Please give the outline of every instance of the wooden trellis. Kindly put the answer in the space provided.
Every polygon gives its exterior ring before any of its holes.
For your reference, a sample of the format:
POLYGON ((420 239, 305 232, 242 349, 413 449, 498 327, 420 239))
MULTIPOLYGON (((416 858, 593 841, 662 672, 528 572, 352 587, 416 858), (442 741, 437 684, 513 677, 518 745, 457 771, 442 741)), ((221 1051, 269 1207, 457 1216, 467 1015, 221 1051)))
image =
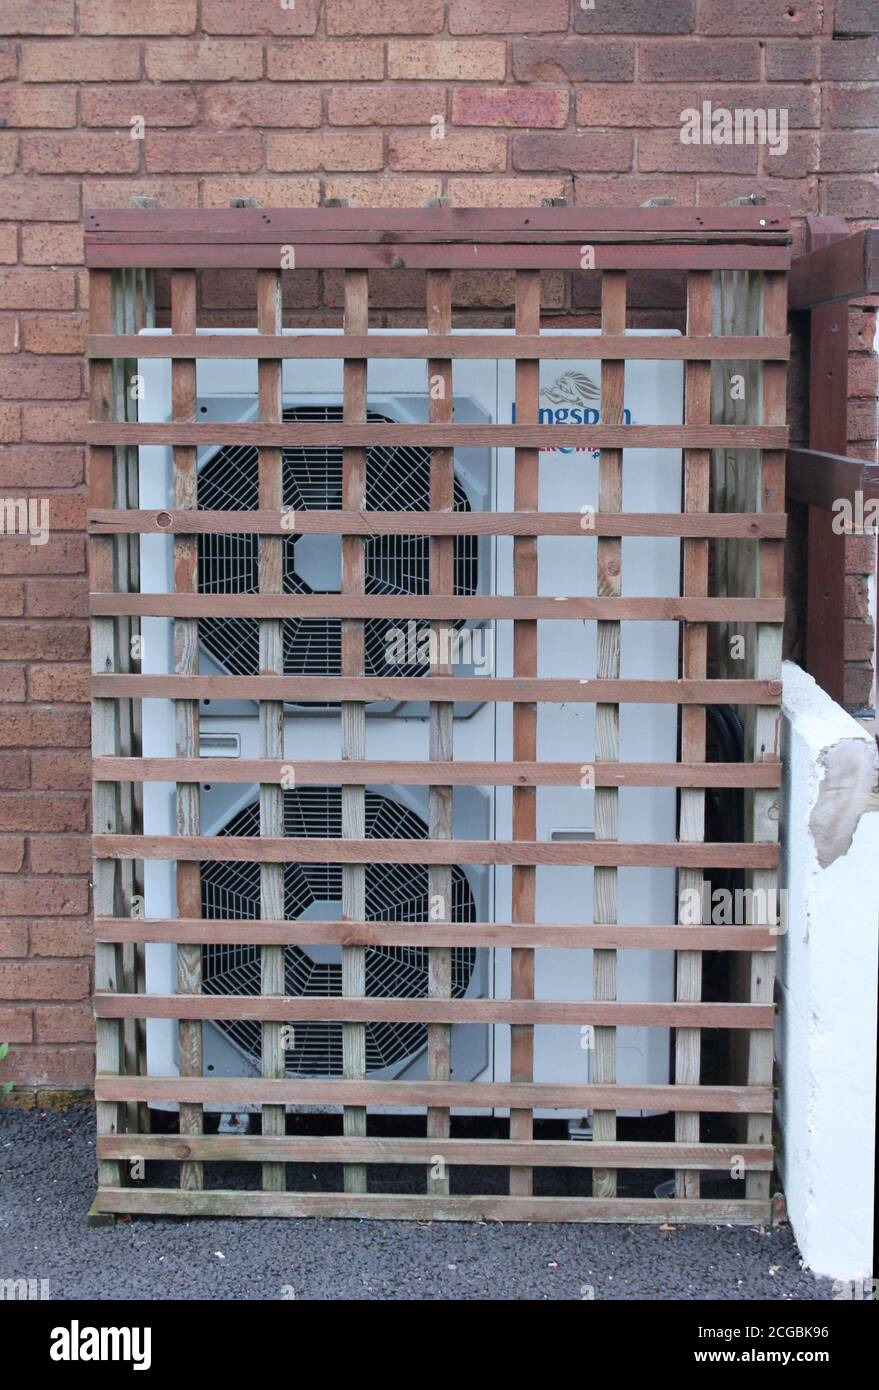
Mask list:
POLYGON ((617 870, 626 865, 676 868, 680 887, 701 889, 705 869, 739 868, 764 887, 776 877, 785 424, 787 215, 769 208, 460 210, 99 210, 86 215, 86 260, 90 270, 90 531, 93 664, 98 1161, 97 1212, 482 1219, 766 1222, 770 1216, 774 932, 767 920, 719 926, 699 919, 636 925, 617 921, 617 870), (377 677, 365 674, 364 622, 387 616, 447 625, 470 619, 513 623, 513 675, 458 677, 440 663, 424 676, 377 677), (340 594, 284 594, 282 448, 296 444, 343 448, 342 510, 296 512, 296 533, 341 536, 343 581, 340 594), (199 823, 198 701, 208 698, 259 702, 260 758, 210 760, 209 780, 259 785, 260 836, 202 836, 199 823), (543 762, 537 743, 537 705, 565 700, 596 705, 595 839, 572 843, 537 839, 538 788, 582 785, 582 762, 543 762), (295 762, 296 784, 341 788, 342 840, 283 836, 284 702, 337 702, 341 708, 341 760, 295 762), (375 356, 426 359, 430 377, 444 382, 423 425, 367 423, 366 362, 375 356), (369 446, 405 444, 430 448, 430 511, 366 511, 366 459, 369 446), (197 449, 201 444, 246 443, 259 449, 258 509, 250 513, 197 510, 197 449), (282 332, 282 270, 293 252, 296 268, 344 272, 344 330, 322 337, 282 332), (454 359, 515 359, 516 423, 474 425, 455 420, 450 382, 454 359), (588 533, 579 514, 539 510, 539 449, 600 448, 600 506, 588 533), (426 864, 431 896, 446 904, 445 920, 418 923, 365 921, 365 864, 426 864), (515 272, 515 335, 452 333, 452 275, 457 268, 515 272), (476 445, 515 450, 515 507, 512 513, 453 511, 453 450, 476 445), (539 363, 573 357, 601 362, 601 424, 539 423, 539 363), (258 359, 258 420, 208 426, 196 418, 197 359, 258 359), (257 334, 197 334, 197 271, 215 267, 257 270, 257 334), (365 592, 364 538, 374 534, 430 537, 430 593, 382 598, 365 592), (601 272, 601 336, 541 336, 540 271, 601 272), (680 514, 623 512, 624 450, 634 447, 684 449, 684 492, 680 514), (684 424, 623 424, 624 363, 640 358, 684 361, 684 424), (342 422, 284 422, 280 384, 284 359, 343 359, 342 422), (429 700, 429 761, 369 761, 365 741, 366 701, 429 700), (628 271, 686 272, 687 334, 626 337, 628 271), (370 270, 426 270, 426 336, 368 335, 370 270), (259 536, 258 593, 216 595, 197 592, 198 535, 224 532, 259 536), (671 763, 620 762, 619 708, 628 701, 681 706, 681 760, 671 763), (534 1082, 534 1028, 561 1023, 595 1027, 595 1075, 588 1086, 534 1082), (364 1026, 377 1020, 426 1024, 429 1069, 425 1081, 369 1079, 364 1026), (452 701, 512 702, 514 715, 508 760, 469 762, 453 759, 452 701), (511 921, 454 924, 449 907, 452 865, 512 865, 511 921), (598 536, 597 597, 540 595, 537 538, 598 536), (454 537, 513 537, 513 593, 466 597, 453 595, 454 537), (507 1024, 511 1030, 510 1082, 455 1082, 449 1062, 452 1024, 507 1024), (232 859, 260 865, 260 920, 201 920, 201 864, 232 859), (629 595, 621 565, 622 537, 680 537, 683 581, 677 598, 629 595), (660 619, 682 625, 678 679, 620 679, 620 625, 660 619), (363 802, 367 783, 428 787, 428 839, 366 839, 363 802), (597 623, 598 664, 594 680, 540 676, 537 624, 565 617, 597 623), (284 921, 284 863, 342 864, 343 921, 284 921), (616 1028, 625 1025, 676 1029, 674 1082, 666 1086, 617 1083, 616 1028), (199 619, 246 618, 259 621, 259 675, 199 674, 199 619), (282 620, 318 615, 342 620, 340 675, 284 675, 282 620), (312 1019, 343 1024, 343 1077, 309 1080, 285 1075, 283 1027, 312 1019), (249 1079, 204 1075, 203 1023, 215 1019, 257 1020, 262 1034, 261 1076, 249 1079), (594 866, 594 925, 536 922, 536 877, 550 865, 594 866), (668 844, 619 840, 620 787, 680 788, 678 839, 668 844), (364 951, 374 945, 430 948, 426 998, 366 997, 364 951), (512 839, 453 839, 454 786, 512 786, 512 839), (677 951, 675 999, 635 1003, 616 999, 616 953, 628 949, 677 951), (460 946, 512 949, 511 998, 452 998, 451 950, 460 946), (173 420, 138 424, 119 387, 120 365, 148 356, 171 359, 173 420), (763 330, 737 337, 712 334, 712 296, 718 272, 745 271, 762 284, 763 330), (342 996, 285 997, 284 947, 321 944, 342 946, 342 996), (758 511, 711 511, 712 450, 755 450, 761 468, 758 511), (261 993, 220 996, 203 992, 202 946, 247 944, 261 948, 261 993), (536 953, 557 948, 592 949, 591 1001, 536 998, 536 953), (712 363, 751 363, 762 394, 756 423, 727 424, 712 417, 712 363), (706 706, 723 702, 752 709, 745 762, 706 762, 706 706), (174 501, 167 511, 138 511, 132 459, 143 444, 171 447, 174 501), (742 1030, 748 1039, 748 1076, 729 1084, 702 1084, 702 1029, 742 1030), (173 592, 139 593, 136 567, 122 562, 140 533, 173 536, 173 592), (175 674, 138 675, 129 654, 140 617, 174 620, 175 674), (705 794, 709 788, 740 789, 750 804, 746 842, 705 841, 705 794), (751 958, 746 997, 728 1002, 702 1001, 702 953, 720 951, 751 958), (749 678, 709 678, 709 632, 726 623, 755 633, 749 678), (757 549, 757 582, 744 594, 710 595, 709 545, 757 549), (175 702, 176 756, 137 757, 140 701, 151 696, 175 702), (138 915, 142 863, 153 858, 176 862, 177 917, 155 920, 138 915), (144 782, 177 784, 177 835, 145 835, 135 819, 144 782), (177 1020, 180 1076, 145 1075, 143 1020, 177 1020), (593 1112, 593 1142, 535 1138, 534 1110, 593 1112), (171 270, 171 336, 142 337, 149 271, 171 270), (618 1139, 618 1110, 673 1111, 673 1142, 618 1139), (149 942, 176 946, 177 987, 169 996, 143 992, 143 950, 149 942), (423 1136, 385 1137, 368 1131, 368 1107, 411 1107, 426 1114, 423 1136), (457 1164, 507 1167, 508 1194, 460 1195, 449 1188, 457 1164), (455 1136, 452 1109, 509 1109, 508 1138, 455 1136), (534 1196, 536 1169, 592 1169, 592 1196, 534 1196), (206 1132, 204 1107, 261 1107, 261 1133, 242 1136, 206 1132), (338 1135, 286 1133, 286 1110, 299 1105, 341 1110, 338 1135), (338 1191, 289 1190, 290 1164, 343 1164, 338 1191), (619 1195, 629 1169, 674 1171, 675 1198, 619 1195), (258 1188, 211 1189, 205 1167, 216 1161, 261 1164, 258 1188), (700 1172, 729 1169, 736 1158, 746 1167, 741 1198, 700 1196, 700 1172), (421 1167, 421 1193, 369 1190, 375 1165, 421 1167), (179 1182, 167 1188, 130 1180, 129 1161, 135 1157, 178 1164, 179 1182), (722 1114, 748 1124, 735 1144, 702 1141, 702 1116, 722 1114), (149 1102, 179 1104, 179 1133, 149 1133, 149 1102))

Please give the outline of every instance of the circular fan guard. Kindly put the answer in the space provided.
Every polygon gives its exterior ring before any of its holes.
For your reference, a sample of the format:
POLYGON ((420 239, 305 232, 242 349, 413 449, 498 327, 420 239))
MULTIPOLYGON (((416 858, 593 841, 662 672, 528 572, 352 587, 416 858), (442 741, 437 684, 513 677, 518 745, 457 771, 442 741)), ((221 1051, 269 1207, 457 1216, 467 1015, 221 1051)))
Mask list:
MULTIPOLYGON (((428 921, 428 873, 424 865, 367 864, 366 869, 366 919, 373 921, 428 921)), ((259 920, 260 912, 260 865, 212 860, 201 865, 203 917, 259 920)), ((421 947, 366 947, 366 996, 414 998, 427 996, 428 951, 421 947)), ((295 920, 305 915, 340 917, 341 875, 340 864, 284 864, 285 919, 295 920)), ((296 1076, 342 1076, 342 1024, 331 1022, 295 1023, 293 1045, 285 1052, 286 1072, 296 1076)), ((287 836, 341 837, 341 789, 316 787, 284 791, 284 831, 287 836)), ((256 946, 203 946, 203 987, 207 994, 260 994, 260 948, 256 946)), ((285 947, 285 993, 291 996, 341 996, 341 964, 329 948, 285 947)), ((426 1046, 426 1026, 412 1023, 375 1022, 365 1024, 367 1072, 375 1072, 404 1061, 426 1046)), ((369 838, 427 838, 427 826, 416 813, 385 795, 365 791, 366 833, 369 838)), ((224 1020, 216 1025, 251 1059, 260 1062, 261 1028, 256 1021, 224 1020)), ((452 921, 475 921, 475 904, 467 877, 457 865, 452 870, 452 921)), ((467 992, 476 964, 476 949, 452 950, 452 996, 459 999, 467 992)), ((255 836, 259 835, 259 806, 256 800, 234 815, 220 834, 255 836)))

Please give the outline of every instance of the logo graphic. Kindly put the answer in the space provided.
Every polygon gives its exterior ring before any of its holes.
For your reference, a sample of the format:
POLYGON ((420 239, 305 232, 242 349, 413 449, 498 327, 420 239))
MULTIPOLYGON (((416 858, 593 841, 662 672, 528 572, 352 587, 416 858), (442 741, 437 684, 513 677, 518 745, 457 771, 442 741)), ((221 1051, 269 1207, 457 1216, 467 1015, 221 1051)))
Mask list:
POLYGON ((554 405, 584 405, 592 401, 600 400, 600 389, 585 373, 578 371, 570 371, 565 373, 549 386, 540 389, 540 397, 554 405))
MULTIPOLYGON (((592 426, 600 423, 600 387, 581 370, 572 369, 563 373, 553 382, 540 390, 539 425, 579 425, 592 426)), ((594 458, 600 457, 597 449, 584 447, 566 448, 548 446, 539 452, 578 453, 588 453, 594 458)), ((627 408, 623 410, 623 424, 632 424, 632 414, 627 408)), ((516 406, 514 402, 512 410, 512 421, 516 422, 516 406)))

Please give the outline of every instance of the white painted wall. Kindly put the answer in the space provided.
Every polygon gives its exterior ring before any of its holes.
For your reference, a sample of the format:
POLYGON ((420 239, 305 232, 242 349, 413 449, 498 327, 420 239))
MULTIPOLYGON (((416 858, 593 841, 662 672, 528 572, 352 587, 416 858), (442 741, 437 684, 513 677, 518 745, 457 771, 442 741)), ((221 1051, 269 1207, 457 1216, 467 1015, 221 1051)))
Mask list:
POLYGON ((787 929, 779 941, 780 1019, 775 1043, 780 1085, 777 1113, 781 1171, 790 1219, 806 1265, 816 1273, 840 1279, 860 1279, 872 1274, 874 1158, 876 1131, 877 966, 879 958, 879 762, 875 739, 827 696, 806 673, 790 662, 783 667, 784 818, 781 883, 787 890, 787 929))

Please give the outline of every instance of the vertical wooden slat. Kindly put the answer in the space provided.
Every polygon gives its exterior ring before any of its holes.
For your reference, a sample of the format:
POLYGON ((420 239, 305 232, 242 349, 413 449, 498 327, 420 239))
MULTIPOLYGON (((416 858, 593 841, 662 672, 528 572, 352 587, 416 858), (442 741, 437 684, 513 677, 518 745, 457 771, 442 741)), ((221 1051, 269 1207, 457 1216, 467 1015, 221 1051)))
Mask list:
MULTIPOLYGON (((687 449, 684 456, 684 511, 705 513, 710 509, 710 451, 687 449)), ((709 424, 711 413, 711 362, 687 362, 685 380, 685 420, 687 424, 709 424)), ((687 335, 709 336, 711 331, 713 285, 711 272, 690 272, 687 279, 687 335)), ((701 1065, 701 1032, 697 1029, 678 1028, 675 1035, 675 1083, 682 1085, 699 1085, 701 1065)), ((708 596, 708 540, 690 539, 683 541, 683 595, 708 596)), ((706 755, 706 709, 698 705, 681 707, 681 762, 703 762, 706 755)), ((707 624, 687 623, 683 625, 682 676, 687 679, 704 679, 707 674, 707 624)), ((705 790, 683 789, 680 794, 679 835, 680 841, 703 841, 705 834, 705 790)), ((679 907, 678 921, 694 926, 702 923, 703 874, 698 870, 680 870, 678 877, 679 907)), ((702 957, 699 951, 678 951, 676 962, 676 999, 683 1001, 699 1001, 702 990, 702 957)), ((678 1112, 675 1117, 675 1139, 681 1143, 698 1142, 700 1130, 699 1113, 678 1112)), ((700 1189, 699 1171, 682 1169, 676 1171, 676 1197, 697 1199, 700 1189)))
MULTIPOLYGON (((282 332, 281 271, 263 270, 257 276, 257 332, 277 335, 282 332)), ((282 420, 282 362, 277 359, 260 359, 258 367, 259 420, 276 424, 282 420)), ((259 506, 265 510, 283 511, 282 449, 259 449, 259 506)), ((259 700, 260 757, 284 759, 284 721, 282 701, 259 700)), ((259 593, 283 592, 283 536, 259 537, 259 593)), ((284 919, 284 864, 260 864, 260 908, 263 919, 284 919)), ((285 1076, 284 1025, 264 1021, 261 1026, 261 1075, 272 1079, 285 1076)), ((284 833, 284 790, 276 783, 266 783, 259 789, 260 835, 280 838, 284 833)), ((283 675, 283 622, 263 619, 259 624, 260 672, 283 675)), ((285 994, 285 948, 264 945, 260 951, 262 995, 285 994)), ((262 1134, 280 1136, 285 1133, 285 1107, 265 1105, 262 1109, 262 1134)), ((263 1190, 284 1191, 286 1184, 285 1165, 265 1162, 262 1167, 263 1190)))
MULTIPOLYGON (((194 270, 174 271, 171 280, 171 333, 194 334, 197 320, 197 282, 194 270)), ((172 447, 173 505, 179 511, 197 508, 197 450, 189 445, 172 447)), ((196 419, 196 363, 182 358, 172 362, 172 416, 176 422, 196 419)), ((196 535, 176 534, 174 540, 174 590, 179 593, 196 593, 198 586, 198 551, 196 535)), ((203 1026, 200 1020, 181 1019, 177 1028, 180 1076, 201 1076, 203 1071, 203 1026)), ((175 700, 176 757, 197 757, 199 752, 199 711, 198 700, 175 700)), ((201 871, 198 862, 178 862, 176 874, 178 916, 201 917, 201 871)), ((198 620, 186 619, 174 623, 174 670, 179 675, 198 674, 198 620)), ((202 957, 200 945, 179 945, 177 949, 177 993, 200 994, 202 985, 202 957)), ((198 835, 200 830, 200 791, 198 783, 177 783, 177 835, 198 835)), ((180 1135, 199 1135, 204 1131, 202 1106, 180 1103, 180 1135)), ((203 1187, 203 1163, 196 1161, 181 1163, 181 1187, 195 1189, 203 1187)))
MULTIPOLYGON (((515 333, 538 334, 540 330, 541 279, 538 271, 517 271, 516 279, 515 333)), ((535 449, 515 448, 514 508, 518 511, 539 511, 539 453, 535 449)), ((539 361, 515 360, 516 421, 521 424, 536 424, 539 417, 539 361)), ((537 595, 538 565, 537 540, 533 537, 516 537, 513 541, 513 586, 515 595, 537 595)), ((533 865, 512 867, 512 922, 534 923, 536 907, 536 869, 533 865)), ((535 760, 537 755, 537 707, 533 704, 515 704, 513 711, 513 760, 535 760)), ((537 621, 513 621, 513 671, 515 676, 537 676, 537 621)), ((532 1026, 511 1025, 511 1081, 532 1081, 534 1068, 534 1031, 532 1026)), ((536 840, 536 788, 514 787, 512 793, 512 839, 536 840)), ((533 999, 535 983, 535 958, 533 949, 515 948, 511 952, 511 998, 533 999)), ((510 1139, 527 1141, 533 1138, 533 1112, 515 1109, 510 1114, 510 1139)), ((510 1168, 509 1188, 510 1196, 529 1196, 532 1191, 532 1169, 525 1167, 510 1168)))
MULTIPOLYGON (((345 423, 363 423, 367 412, 367 361, 345 358, 343 370, 343 417, 345 423)), ((359 270, 345 272, 344 323, 345 333, 366 334, 368 330, 368 272, 359 270)), ((342 505, 345 510, 364 510, 366 506, 366 451, 361 448, 343 448, 342 505)), ((365 758, 365 707, 363 702, 346 701, 341 704, 341 759, 365 758)), ((361 536, 342 537, 342 593, 362 595, 365 591, 365 544, 361 536)), ((365 672, 365 624, 358 620, 341 620, 341 674, 360 676, 365 672)), ((365 864, 342 865, 342 916, 344 920, 364 920, 366 913, 365 864)), ((342 1025, 344 1077, 358 1080, 366 1075, 365 1024, 350 1023, 342 1025)), ((341 789, 342 835, 346 838, 365 838, 365 787, 344 784, 341 789)), ((357 946, 342 947, 342 994, 347 997, 364 997, 366 992, 365 948, 357 946)), ((367 1131, 367 1115, 365 1107, 344 1107, 343 1132, 350 1137, 363 1137, 367 1131)), ((361 1163, 344 1165, 344 1188, 349 1193, 367 1191, 367 1167, 361 1163)))
MULTIPOLYGON (((615 271, 602 274, 601 297, 601 326, 603 335, 617 335, 625 333, 627 281, 625 272, 615 271)), ((623 423, 625 362, 601 359, 601 419, 603 424, 623 423)), ((599 511, 616 512, 622 511, 623 450, 601 449, 599 467, 599 511)), ((600 597, 616 597, 622 594, 622 540, 600 537, 597 544, 597 592, 600 597)), ((619 760, 619 704, 598 704, 595 708, 595 759, 603 761, 619 760)), ((593 921, 615 923, 618 919, 617 868, 594 868, 593 921)), ((620 673, 620 622, 597 622, 597 677, 616 679, 620 673)), ((619 836, 619 794, 617 788, 596 788, 594 792, 594 831, 596 840, 616 840, 619 836)), ((602 1084, 616 1081, 616 1028, 595 1028, 594 1080, 602 1084)), ((613 950, 596 950, 593 954, 593 999, 613 1001, 616 997, 617 953, 613 950)), ((593 1113, 593 1135, 596 1142, 616 1139, 616 1113, 600 1110, 593 1113)), ((617 1183, 615 1170, 596 1169, 593 1174, 593 1196, 616 1197, 617 1183)))
MULTIPOLYGON (((760 541, 758 548, 758 590, 760 597, 778 597, 783 594, 784 568, 784 541, 760 541)), ((760 510, 784 509, 785 455, 780 451, 764 451, 760 476, 759 501, 760 510)), ((755 671, 757 678, 779 679, 781 670, 782 627, 779 623, 757 625, 755 671)), ((752 835, 755 842, 777 842, 779 830, 779 791, 762 789, 753 791, 752 835)), ((782 364, 765 363, 763 374, 763 422, 769 425, 784 422, 786 406, 786 375, 782 364)), ((764 280, 764 334, 784 332, 787 312, 787 282, 784 274, 766 273, 764 280)), ((758 706, 754 715, 751 757, 756 760, 779 755, 779 709, 758 706)), ((749 1033, 748 1085, 771 1084, 773 1068, 773 1034, 766 1029, 749 1033)), ((774 997, 775 952, 759 952, 750 956, 750 1000, 755 1003, 771 1003, 774 997)), ((759 920, 770 920, 767 908, 778 881, 777 871, 754 870, 751 879, 759 920)), ((747 1142, 771 1142, 772 1116, 751 1115, 747 1123, 747 1142)), ((747 1172, 746 1198, 768 1201, 771 1175, 765 1172, 747 1172)))
MULTIPOLYGON (((428 361, 429 417, 433 423, 451 423, 453 419, 452 362, 446 358, 428 361)), ((429 333, 446 334, 451 332, 451 272, 429 271, 427 277, 427 325, 429 333)), ((430 467, 430 507, 434 512, 454 510, 454 466, 452 449, 432 449, 430 467)), ((430 594, 452 594, 454 590, 454 536, 430 538, 430 594)), ((431 702, 429 716, 429 755, 431 760, 451 760, 453 753, 453 705, 448 702, 431 702)), ((451 786, 431 785, 428 792, 428 829, 432 839, 451 839, 453 835, 453 795, 451 786)), ((445 1082, 451 1077, 451 1025, 431 1023, 428 1027, 428 1078, 445 1082)), ((450 866, 429 866, 428 887, 431 921, 452 921, 452 870, 450 866)), ((431 997, 450 998, 452 986, 452 948, 430 946, 428 992, 431 997)), ((431 675, 452 677, 451 662, 445 659, 455 626, 439 623, 431 625, 437 660, 431 663, 431 675)), ((427 1114, 427 1136, 441 1141, 450 1135, 450 1110, 431 1106, 427 1114)), ((435 1176, 428 1175, 428 1192, 442 1194, 449 1192, 449 1175, 444 1163, 435 1176)), ((436 1155, 442 1157, 441 1144, 436 1155)))
MULTIPOLYGON (((113 447, 89 447, 89 500, 92 507, 114 506, 114 467, 116 460, 113 447)), ((98 270, 90 275, 89 332, 102 333, 114 330, 112 272, 98 270)), ((95 859, 93 905, 95 916, 111 916, 121 909, 120 877, 114 860, 95 859)), ((123 1034, 118 1020, 96 1019, 96 1070, 116 1074, 123 1070, 123 1034)), ((117 752, 117 714, 114 700, 92 699, 92 751, 97 757, 117 752)), ((90 418, 105 421, 113 418, 114 395, 111 363, 94 360, 89 366, 90 418)), ((98 674, 118 670, 115 620, 111 618, 93 618, 91 625, 92 670, 98 674)), ((98 782, 93 784, 92 808, 94 833, 112 833, 119 828, 118 783, 98 782)), ((110 536, 89 539, 90 581, 92 590, 111 589, 114 583, 115 543, 110 536)), ((116 990, 120 987, 120 955, 117 945, 98 942, 95 949, 95 990, 116 990)), ((123 1107, 115 1102, 96 1102, 97 1135, 111 1136, 122 1131, 123 1107)), ((121 1187, 123 1170, 121 1162, 98 1158, 99 1185, 121 1187)))

